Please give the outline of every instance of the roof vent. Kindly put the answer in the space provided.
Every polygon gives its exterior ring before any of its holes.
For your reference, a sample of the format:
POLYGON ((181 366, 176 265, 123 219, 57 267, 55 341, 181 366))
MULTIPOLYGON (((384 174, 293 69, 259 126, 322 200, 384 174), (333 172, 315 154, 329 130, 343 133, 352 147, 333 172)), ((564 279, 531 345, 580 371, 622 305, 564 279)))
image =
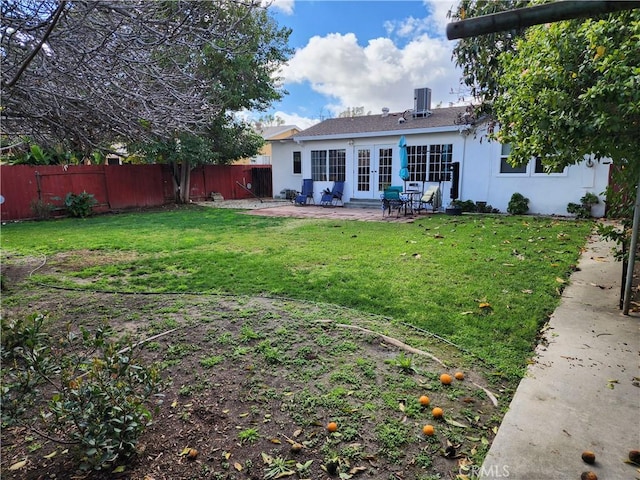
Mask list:
POLYGON ((382 117, 388 117, 389 113, 389 108, 387 107, 383 107, 382 110, 382 117))
POLYGON ((399 117, 398 120, 398 124, 402 124, 406 122, 406 119, 403 117, 399 117))
POLYGON ((431 115, 430 106, 431 108, 431 88, 421 88, 419 89, 414 89, 414 106, 413 117, 425 117, 431 115))

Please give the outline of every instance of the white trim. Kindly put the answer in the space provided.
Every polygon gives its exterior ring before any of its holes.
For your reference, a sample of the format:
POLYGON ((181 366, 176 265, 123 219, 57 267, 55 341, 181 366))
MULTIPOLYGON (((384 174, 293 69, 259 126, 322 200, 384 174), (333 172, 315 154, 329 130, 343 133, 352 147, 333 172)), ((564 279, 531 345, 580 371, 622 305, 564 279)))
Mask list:
POLYGON ((553 178, 554 177, 560 178, 568 176, 567 175, 567 168, 565 167, 563 171, 564 172, 556 173, 545 173, 547 172, 538 173, 532 172, 530 176, 534 178, 537 177, 553 178))
POLYGON ((458 132, 458 126, 452 125, 454 126, 437 127, 417 129, 399 130, 381 131, 358 133, 321 135, 309 136, 295 136, 294 140, 299 143, 299 142, 321 140, 334 140, 360 138, 373 138, 385 136, 399 137, 402 135, 410 135, 434 133, 458 132))
POLYGON ((531 161, 526 164, 526 168, 525 172, 510 173, 506 172, 500 172, 501 168, 503 156, 499 156, 496 163, 497 167, 496 170, 495 177, 504 178, 523 178, 530 177, 531 175, 532 166, 531 161))

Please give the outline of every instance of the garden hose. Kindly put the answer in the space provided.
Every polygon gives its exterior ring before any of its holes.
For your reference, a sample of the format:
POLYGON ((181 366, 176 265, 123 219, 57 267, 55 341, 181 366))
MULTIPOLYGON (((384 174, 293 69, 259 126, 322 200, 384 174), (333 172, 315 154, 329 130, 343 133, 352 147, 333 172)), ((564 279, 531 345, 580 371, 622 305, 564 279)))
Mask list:
MULTIPOLYGON (((252 295, 261 299, 295 302, 342 311, 356 313, 398 324, 444 343, 458 350, 466 355, 472 356, 486 364, 486 361, 470 351, 439 335, 422 328, 403 321, 399 321, 387 316, 356 310, 352 308, 339 305, 280 296, 260 295, 252 295)), ((67 291, 84 292, 119 295, 154 295, 183 296, 187 295, 198 296, 212 296, 238 298, 247 297, 249 296, 231 293, 193 292, 153 292, 143 291, 137 292, 114 290, 90 289, 54 285, 35 281, 33 281, 34 284, 45 288, 67 291)), ((43 262, 29 273, 28 278, 31 279, 32 275, 47 264, 47 256, 43 254, 43 262)))

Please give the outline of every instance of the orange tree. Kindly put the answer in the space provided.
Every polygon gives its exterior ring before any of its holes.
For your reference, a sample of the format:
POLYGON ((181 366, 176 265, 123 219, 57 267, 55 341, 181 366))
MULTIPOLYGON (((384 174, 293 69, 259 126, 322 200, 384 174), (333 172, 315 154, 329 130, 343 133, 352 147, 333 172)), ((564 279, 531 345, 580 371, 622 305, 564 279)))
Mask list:
MULTIPOLYGON (((462 67, 464 82, 480 102, 479 110, 489 115, 498 127, 491 137, 512 145, 510 160, 514 165, 528 162, 531 157, 540 157, 545 165, 552 170, 583 161, 585 155, 592 155, 597 159, 608 157, 614 161, 613 179, 607 193, 607 205, 610 213, 624 220, 625 230, 615 239, 623 240, 629 237, 635 189, 640 171, 640 162, 637 157, 640 150, 640 51, 640 9, 597 16, 584 20, 573 20, 490 34, 459 41, 454 48, 453 54, 457 64, 462 67)), ((534 3, 526 0, 510 0, 502 2, 475 0, 462 0, 450 15, 454 21, 528 6, 534 3)))
MULTIPOLYGON (((511 162, 515 164, 527 163, 532 157, 541 157, 548 166, 559 168, 582 161, 585 155, 593 154, 597 158, 609 157, 629 174, 638 162, 632 162, 640 146, 637 133, 640 128, 640 11, 636 9, 582 20, 565 21, 460 40, 454 48, 454 58, 463 71, 463 81, 481 103, 481 109, 492 116, 500 127, 493 137, 512 146, 511 162)), ((452 19, 457 20, 528 6, 534 3, 526 0, 512 0, 501 2, 463 0, 451 14, 452 19)), ((637 175, 631 177, 636 184, 637 175)))
MULTIPOLYGON (((640 148, 640 60, 640 10, 632 10, 591 19, 558 22, 530 28, 515 44, 513 50, 502 53, 499 58, 502 73, 497 82, 503 94, 495 98, 493 108, 501 129, 495 135, 503 143, 510 143, 512 147, 511 162, 518 164, 526 163, 532 156, 540 156, 550 168, 559 168, 582 161, 585 155, 593 154, 597 158, 609 157, 618 165, 634 171, 638 162, 632 162, 640 148)), ((633 175, 634 184, 638 175, 633 175)))

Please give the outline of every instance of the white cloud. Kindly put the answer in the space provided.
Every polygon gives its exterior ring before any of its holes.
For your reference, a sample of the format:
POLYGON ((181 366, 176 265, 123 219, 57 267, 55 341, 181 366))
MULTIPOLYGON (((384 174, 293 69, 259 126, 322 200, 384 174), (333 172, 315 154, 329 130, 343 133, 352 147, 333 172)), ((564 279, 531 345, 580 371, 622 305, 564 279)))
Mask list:
MULTIPOLYGON (((284 125, 294 125, 304 130, 312 126, 321 120, 313 119, 296 114, 292 114, 280 111, 276 111, 269 114, 273 117, 273 120, 277 121, 282 120, 284 125)), ((243 109, 243 110, 234 113, 235 117, 239 120, 249 123, 254 123, 258 121, 265 121, 266 119, 260 114, 243 109)), ((269 125, 275 125, 275 123, 273 124, 269 123, 269 125)))
MULTIPOLYGON (((379 113, 384 106, 393 111, 402 111, 413 108, 414 89, 428 87, 432 89, 432 107, 461 103, 457 92, 461 90, 459 81, 461 73, 451 59, 453 42, 446 40, 445 32, 448 21, 447 14, 456 4, 458 0, 422 0, 425 10, 424 18, 408 17, 401 21, 388 21, 384 26, 387 32, 387 38, 364 39, 369 42, 363 47, 353 33, 335 33, 312 37, 304 47, 298 49, 280 73, 284 86, 296 84, 308 85, 311 89, 327 99, 320 112, 305 112, 303 104, 298 108, 302 115, 307 114, 316 118, 324 113, 334 117, 349 108, 364 107, 364 112, 379 113)), ((275 115, 285 120, 286 124, 295 124, 302 128, 307 128, 319 120, 278 111, 275 115)), ((295 0, 274 0, 271 8, 277 8, 288 14, 293 14, 295 0)))
POLYGON ((424 4, 430 13, 429 17, 428 17, 434 31, 441 35, 445 35, 446 30, 446 26, 451 20, 447 18, 448 13, 450 10, 454 10, 459 1, 456 0, 424 0, 424 4))
POLYGON ((387 34, 391 36, 396 35, 403 38, 412 37, 428 32, 432 28, 432 24, 429 18, 424 18, 418 19, 411 16, 401 21, 396 20, 385 22, 384 26, 387 34))
POLYGON ((316 124, 321 120, 312 119, 295 114, 289 114, 281 111, 277 111, 272 115, 277 119, 282 119, 285 125, 295 125, 303 130, 308 128, 316 124))
POLYGON ((263 0, 261 4, 269 6, 269 8, 276 9, 281 11, 285 14, 290 15, 294 13, 294 8, 295 0, 263 0))
POLYGON ((432 89, 432 103, 434 107, 440 102, 444 105, 457 101, 457 97, 450 94, 451 89, 458 90, 460 72, 455 67, 451 59, 452 44, 443 38, 433 38, 426 34, 420 35, 399 49, 389 37, 370 40, 366 46, 360 46, 353 33, 312 37, 306 46, 298 50, 281 73, 285 84, 308 82, 313 90, 327 97, 330 103, 328 107, 334 115, 351 107, 364 106, 365 111, 378 112, 385 106, 396 112, 413 108, 413 96, 415 88, 428 87, 432 89))

